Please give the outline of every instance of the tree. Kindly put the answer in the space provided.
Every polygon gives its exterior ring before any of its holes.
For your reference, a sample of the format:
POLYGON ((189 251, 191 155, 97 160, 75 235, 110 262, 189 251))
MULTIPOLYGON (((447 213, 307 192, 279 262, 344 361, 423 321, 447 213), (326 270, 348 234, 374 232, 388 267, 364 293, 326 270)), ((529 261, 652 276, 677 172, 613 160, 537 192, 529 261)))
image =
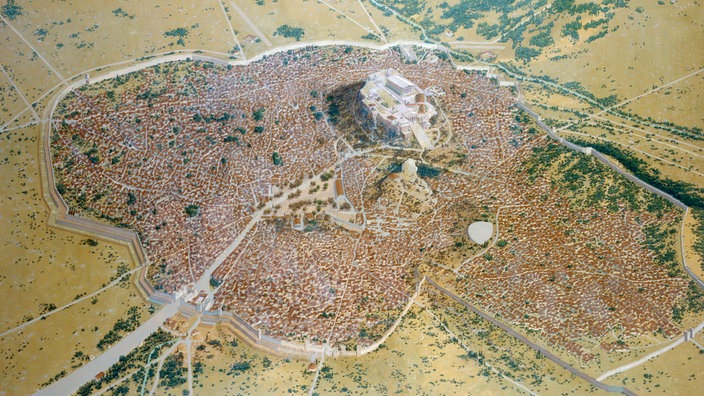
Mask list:
POLYGON ((252 117, 255 121, 260 121, 263 119, 265 110, 264 108, 261 108, 253 112, 252 117))
POLYGON ((15 0, 7 0, 6 4, 1 7, 1 12, 3 16, 10 20, 15 20, 19 16, 23 14, 22 7, 15 4, 15 0))
POLYGON ((274 165, 278 166, 282 166, 283 164, 283 160, 278 152, 273 152, 272 157, 272 158, 274 165))
POLYGON ((190 204, 185 207, 185 211, 189 218, 190 217, 194 217, 198 215, 199 213, 199 206, 195 204, 190 204))

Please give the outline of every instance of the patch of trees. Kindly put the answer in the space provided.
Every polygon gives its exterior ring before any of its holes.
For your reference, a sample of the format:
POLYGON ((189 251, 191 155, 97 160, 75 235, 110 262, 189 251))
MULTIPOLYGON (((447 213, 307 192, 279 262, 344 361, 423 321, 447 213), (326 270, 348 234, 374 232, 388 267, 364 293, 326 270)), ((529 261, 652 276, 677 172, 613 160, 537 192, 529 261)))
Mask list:
POLYGON ((124 376, 129 372, 133 371, 143 366, 152 350, 158 355, 161 350, 167 345, 164 344, 174 340, 174 336, 167 332, 159 329, 144 340, 142 344, 128 353, 127 355, 121 356, 117 362, 104 372, 104 377, 99 380, 92 380, 80 387, 76 393, 80 396, 88 396, 93 394, 97 390, 103 387, 103 385, 108 384, 124 376))
POLYGON ((608 33, 608 29, 603 29, 603 30, 596 34, 589 37, 585 40, 587 42, 585 43, 590 43, 600 38, 603 38, 608 33))
POLYGON ((573 21, 564 25, 562 29, 562 36, 565 37, 569 37, 576 41, 577 40, 579 39, 579 35, 578 31, 582 28, 582 23, 578 21, 573 21))
POLYGON ((642 241, 643 246, 655 253, 654 261, 659 265, 664 266, 668 269, 668 276, 673 277, 682 275, 677 258, 676 252, 672 245, 674 236, 677 232, 676 228, 668 227, 663 227, 659 225, 649 225, 642 228, 646 238, 642 241))
POLYGON ((258 121, 259 121, 263 120, 265 111, 265 108, 261 108, 253 112, 252 116, 253 120, 258 121))
POLYGON ((237 362, 233 364, 228 372, 228 375, 233 375, 237 376, 251 368, 251 364, 247 361, 240 361, 242 362, 237 362))
POLYGON ((188 35, 188 29, 186 28, 180 27, 168 31, 164 33, 164 36, 171 37, 178 37, 178 39, 175 43, 180 45, 185 46, 185 42, 184 38, 188 35))
POLYGON ((704 268, 704 210, 698 209, 693 209, 692 214, 696 222, 694 229, 695 241, 694 246, 694 250, 700 257, 700 264, 703 270, 704 268))
POLYGON ((326 99, 328 103, 328 110, 326 111, 328 115, 328 121, 333 124, 335 124, 338 122, 340 113, 340 107, 339 103, 342 98, 338 97, 334 97, 330 94, 326 99))
POLYGON ((406 16, 411 16, 419 14, 426 10, 426 1, 422 0, 388 0, 383 3, 391 5, 396 9, 402 14, 406 16))
POLYGON ((571 13, 574 12, 574 6, 575 0, 555 0, 552 4, 551 10, 556 13, 560 13, 569 12, 571 13))
POLYGON ((204 116, 199 113, 195 113, 192 118, 194 122, 206 122, 204 123, 219 122, 224 123, 230 120, 230 119, 234 119, 234 115, 225 112, 219 116, 208 114, 204 116))
POLYGON ((159 371, 160 384, 169 387, 173 388, 185 383, 187 379, 186 375, 187 371, 183 364, 184 357, 182 351, 177 354, 171 355, 166 358, 160 372, 159 371))
POLYGON ((683 301, 673 306, 672 311, 672 319, 679 323, 683 318, 684 313, 688 312, 697 313, 701 313, 704 309, 704 291, 701 290, 693 280, 690 280, 688 286, 686 296, 683 301))
POLYGON ((184 209, 185 212, 188 217, 194 217, 198 215, 200 211, 200 209, 198 205, 194 204, 188 204, 184 209))
POLYGON ((276 30, 276 34, 288 38, 294 37, 296 41, 300 41, 305 34, 304 29, 299 27, 293 27, 286 24, 279 26, 276 30))
POLYGON ((2 5, 1 12, 4 17, 10 20, 15 20, 19 16, 23 14, 23 10, 21 6, 17 5, 14 0, 7 0, 6 4, 2 5))
POLYGON ((477 25, 476 33, 488 40, 498 36, 500 33, 500 26, 497 24, 493 24, 489 25, 487 22, 482 22, 477 25))
POLYGON ((530 45, 538 47, 546 47, 552 45, 554 42, 553 38, 549 29, 543 30, 539 33, 533 36, 529 41, 530 45))
POLYGON ((42 315, 52 311, 56 310, 56 305, 52 303, 43 303, 41 304, 40 305, 40 314, 42 314, 42 315))
POLYGON ((89 238, 82 241, 82 244, 93 247, 98 246, 99 242, 97 240, 90 238, 89 238))
POLYGON ((97 348, 102 351, 107 347, 119 341, 122 337, 122 333, 129 333, 135 330, 139 326, 141 315, 137 306, 133 306, 128 309, 127 318, 121 318, 115 323, 113 327, 97 344, 97 348))
POLYGON ((515 50, 515 58, 525 61, 523 62, 528 62, 541 54, 541 50, 530 47, 518 46, 515 50))
POLYGON ((420 177, 427 178, 433 178, 439 176, 442 172, 442 170, 423 163, 419 163, 417 167, 417 173, 420 177))
POLYGON ((647 163, 630 152, 618 148, 613 144, 609 142, 590 142, 579 139, 570 139, 573 143, 584 146, 590 146, 603 154, 613 158, 631 173, 645 182, 671 195, 682 202, 686 205, 697 209, 704 210, 704 189, 687 182, 673 180, 665 176, 661 176, 659 171, 649 167, 647 163))
POLYGON ((166 88, 165 87, 159 91, 153 91, 151 88, 146 91, 136 95, 136 99, 141 100, 145 100, 150 101, 153 99, 157 98, 162 95, 166 92, 166 88))
POLYGON ((281 156, 277 151, 273 152, 272 157, 273 164, 277 166, 282 166, 284 162, 281 156))
POLYGON ((484 3, 481 1, 472 0, 470 1, 463 1, 458 3, 458 4, 446 7, 440 17, 444 19, 451 19, 454 26, 460 26, 466 29, 472 28, 474 25, 474 21, 482 17, 483 13, 478 11, 488 11, 488 7, 486 4, 482 6, 475 3, 484 3))
POLYGON ((188 33, 188 29, 186 28, 181 27, 170 30, 164 33, 164 36, 171 37, 186 37, 188 33))
POLYGON ((377 35, 371 32, 367 34, 360 37, 363 39, 375 41, 381 41, 381 38, 377 35))
POLYGON ((87 157, 91 163, 96 164, 100 162, 100 157, 98 148, 96 146, 92 147, 83 153, 87 156, 87 157))
POLYGON ((333 177, 333 173, 329 171, 328 172, 324 172, 321 176, 321 180, 324 182, 329 180, 333 177))

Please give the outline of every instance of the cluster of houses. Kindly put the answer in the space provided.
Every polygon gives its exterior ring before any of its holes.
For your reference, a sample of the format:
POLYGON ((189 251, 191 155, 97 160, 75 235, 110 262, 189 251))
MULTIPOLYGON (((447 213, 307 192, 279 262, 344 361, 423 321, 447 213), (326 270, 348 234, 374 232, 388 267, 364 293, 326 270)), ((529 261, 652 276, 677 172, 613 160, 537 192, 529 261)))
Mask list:
POLYGON ((580 334, 602 335, 619 325, 629 334, 663 329, 666 335, 679 333, 666 311, 686 290, 685 280, 669 277, 642 245, 642 226, 659 221, 652 214, 572 208, 545 179, 526 184, 520 165, 545 138, 528 134, 516 120, 513 95, 482 76, 459 71, 447 62, 406 63, 397 52, 328 47, 291 50, 250 65, 228 68, 193 62, 145 69, 121 83, 106 81, 104 89, 77 91, 60 108, 52 143, 54 171, 70 206, 80 215, 97 216, 138 232, 150 261, 150 280, 160 291, 185 291, 271 201, 296 191, 303 179, 335 168, 330 186, 336 207, 350 207, 334 213, 347 228, 330 224, 308 233, 302 223, 325 220, 324 214, 277 219, 276 213, 261 217, 212 276, 219 286, 213 300, 196 290, 188 296, 193 302, 232 311, 265 334, 283 338, 338 342, 359 337, 361 330, 383 327, 408 302, 415 286, 414 269, 429 254, 450 248, 455 242, 448 235, 458 219, 452 205, 467 200, 491 215, 504 246, 492 246, 486 254, 468 258, 457 273, 449 272, 447 281, 477 306, 507 321, 540 331, 549 340, 588 360, 589 349, 580 343, 580 334), (423 136, 437 110, 428 101, 428 92, 443 92, 442 108, 452 122, 453 140, 449 144, 445 172, 396 195, 366 193, 386 176, 392 159, 385 155, 343 155, 345 145, 327 118, 327 93, 364 82, 361 96, 369 114, 387 130, 425 146, 423 136), (406 202, 419 199, 427 189, 432 191, 433 203, 420 212, 406 202))

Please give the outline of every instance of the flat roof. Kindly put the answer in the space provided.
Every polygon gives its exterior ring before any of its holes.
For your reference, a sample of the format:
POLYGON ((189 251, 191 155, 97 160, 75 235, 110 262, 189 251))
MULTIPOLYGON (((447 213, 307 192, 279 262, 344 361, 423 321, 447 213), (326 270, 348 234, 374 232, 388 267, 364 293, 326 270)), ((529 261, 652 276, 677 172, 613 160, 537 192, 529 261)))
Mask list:
POLYGON ((408 87, 415 86, 415 85, 405 78, 401 76, 395 75, 388 77, 388 81, 392 82, 393 84, 402 89, 408 87))

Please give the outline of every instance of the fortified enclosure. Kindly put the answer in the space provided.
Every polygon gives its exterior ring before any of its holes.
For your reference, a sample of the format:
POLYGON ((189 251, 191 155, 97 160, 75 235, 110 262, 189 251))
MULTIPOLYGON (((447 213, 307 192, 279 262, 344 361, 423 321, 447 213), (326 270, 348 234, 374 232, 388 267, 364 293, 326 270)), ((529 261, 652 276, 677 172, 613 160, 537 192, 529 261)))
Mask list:
POLYGON ((431 271, 477 306, 507 322, 536 331, 588 362, 601 337, 618 325, 627 334, 661 331, 671 336, 679 332, 671 313, 687 294, 687 281, 673 258, 654 248, 651 240, 660 237, 669 246, 679 213, 663 200, 635 186, 588 157, 568 152, 531 128, 527 116, 516 107, 513 94, 483 76, 460 71, 431 52, 422 53, 417 64, 405 63, 396 50, 373 51, 342 47, 290 50, 246 66, 220 67, 203 61, 164 64, 84 87, 68 95, 57 107, 51 144, 56 186, 74 213, 136 231, 150 259, 148 278, 156 289, 235 313, 261 333, 282 339, 332 343, 350 349, 377 341, 409 302, 419 276, 431 271), (358 117, 361 105, 377 124, 409 141, 396 146, 393 139, 378 145, 358 117), (467 228, 476 221, 493 223, 492 239, 470 242, 467 228))
POLYGON ((426 93, 413 83, 402 76, 396 70, 388 69, 370 75, 360 91, 360 96, 362 103, 362 113, 369 118, 372 127, 381 129, 382 135, 388 138, 401 137, 406 140, 415 139, 422 149, 431 149, 432 145, 426 134, 426 130, 431 127, 431 120, 437 113, 434 106, 426 101, 426 93))

